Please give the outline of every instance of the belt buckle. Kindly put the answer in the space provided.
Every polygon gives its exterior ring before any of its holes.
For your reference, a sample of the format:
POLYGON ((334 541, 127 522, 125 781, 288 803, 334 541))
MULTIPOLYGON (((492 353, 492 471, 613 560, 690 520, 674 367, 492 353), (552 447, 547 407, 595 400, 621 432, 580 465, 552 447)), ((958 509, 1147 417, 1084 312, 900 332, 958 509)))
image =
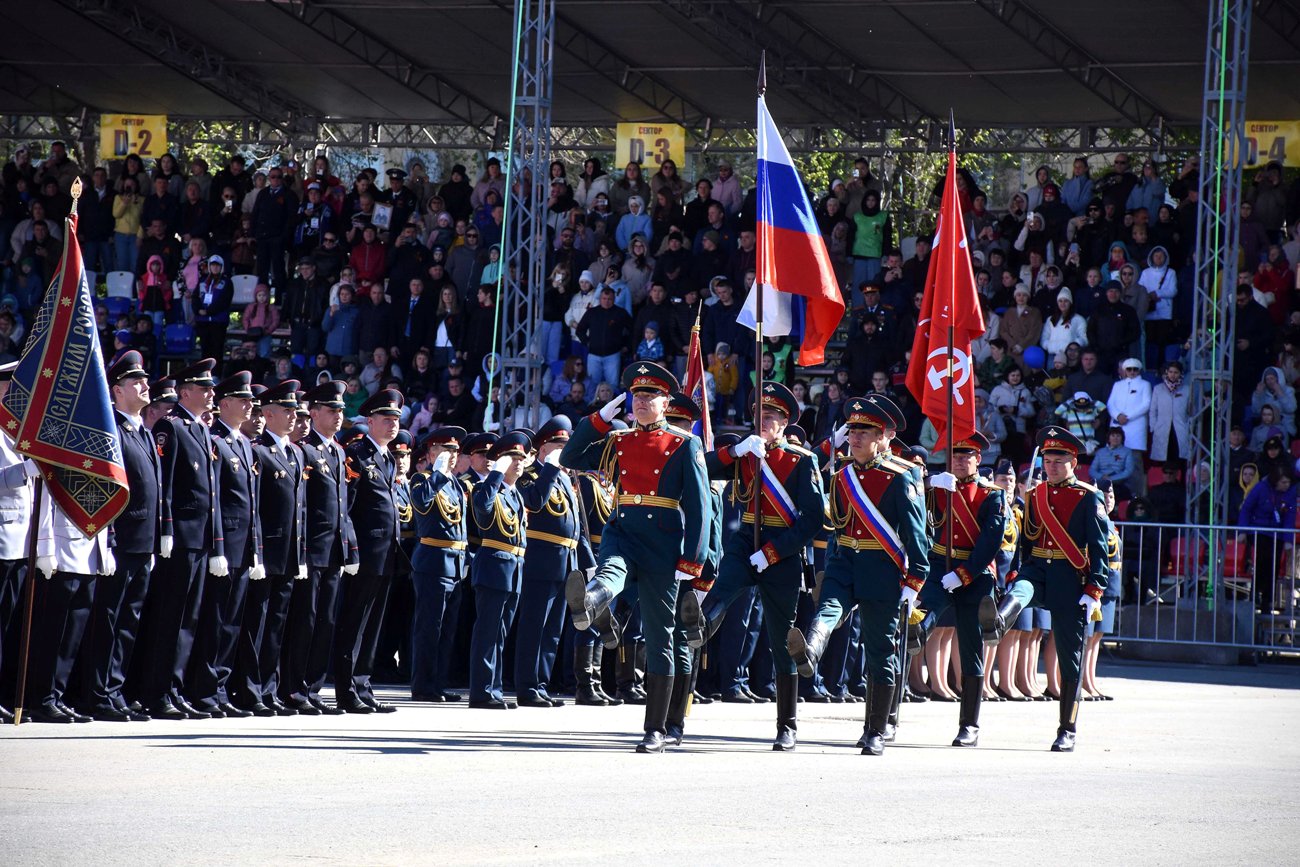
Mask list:
POLYGON ((633 503, 639 506, 642 502, 642 494, 635 494, 633 498, 633 503))

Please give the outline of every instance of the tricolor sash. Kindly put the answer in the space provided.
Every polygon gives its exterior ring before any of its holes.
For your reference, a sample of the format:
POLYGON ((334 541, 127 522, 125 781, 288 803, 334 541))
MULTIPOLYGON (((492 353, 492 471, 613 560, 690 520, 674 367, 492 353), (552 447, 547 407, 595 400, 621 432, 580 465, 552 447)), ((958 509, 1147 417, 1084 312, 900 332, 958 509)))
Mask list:
POLYGON ((761 487, 767 502, 783 520, 787 526, 793 526, 797 516, 797 509, 792 499, 764 457, 758 457, 758 463, 761 487))
POLYGON ((1032 496, 1035 509, 1038 513, 1044 529, 1050 540, 1057 545, 1071 565, 1081 571, 1088 568, 1088 557, 1071 536, 1056 514, 1049 508, 1047 495, 1049 485, 1043 482, 1033 489, 1032 496))
POLYGON ((895 530, 886 520, 864 490, 851 464, 840 470, 844 480, 850 508, 894 562, 902 574, 907 568, 907 554, 895 530))

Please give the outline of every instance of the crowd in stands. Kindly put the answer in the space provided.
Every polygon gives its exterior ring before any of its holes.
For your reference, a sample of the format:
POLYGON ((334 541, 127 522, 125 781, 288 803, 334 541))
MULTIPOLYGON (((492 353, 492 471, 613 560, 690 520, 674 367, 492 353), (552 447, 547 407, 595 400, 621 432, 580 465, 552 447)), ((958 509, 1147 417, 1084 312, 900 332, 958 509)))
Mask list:
MULTIPOLYGON (((42 156, 23 146, 3 168, 0 225, 6 239, 0 297, 0 361, 15 358, 57 264, 72 182, 83 178, 78 232, 87 269, 133 275, 128 309, 102 303, 96 312, 106 355, 134 347, 160 365, 166 328, 179 323, 191 328, 196 352, 222 359, 224 372, 250 368, 258 381, 345 379, 351 411, 381 387, 398 386, 408 398, 403 423, 417 433, 442 423, 481 431, 491 384, 482 365, 494 344, 507 180, 496 158, 473 170, 456 164, 442 181, 430 178, 420 162, 341 180, 325 155, 252 169, 237 155, 214 173, 202 157, 184 164, 169 153, 148 165, 135 154, 116 164, 84 169, 56 142, 42 156), (241 274, 257 277, 252 295, 236 302, 234 282, 241 274)), ((1185 520, 1186 486, 1205 485, 1209 468, 1189 468, 1188 385, 1183 381, 1192 312, 1197 179, 1194 160, 1180 169, 1117 153, 1111 159, 1078 157, 1066 178, 1044 165, 1027 188, 994 208, 974 176, 962 169, 958 179, 976 282, 988 329, 973 351, 978 425, 991 442, 984 463, 1028 460, 1035 432, 1045 424, 1064 424, 1088 443, 1088 478, 1113 480, 1120 500, 1143 500, 1140 511, 1158 521, 1185 520)), ((683 373, 692 328, 699 320, 710 404, 721 425, 747 423, 756 360, 753 333, 736 322, 756 267, 755 197, 725 160, 692 184, 667 160, 651 174, 632 162, 613 175, 593 156, 580 165, 551 164, 546 219, 548 251, 536 351, 545 359, 545 412, 578 415, 608 399, 625 362, 649 358, 683 373)), ((831 344, 827 368, 800 368, 796 340, 769 338, 761 357, 765 377, 789 383, 800 402, 800 423, 814 440, 831 432, 846 397, 876 391, 890 394, 910 417, 905 439, 927 448, 932 465, 944 464, 943 446, 902 385, 930 258, 929 239, 901 237, 867 160, 857 159, 850 178, 814 195, 818 219, 847 304, 841 339, 831 344)), ((1241 265, 1236 290, 1231 460, 1235 484, 1229 521, 1295 523, 1296 382, 1300 376, 1300 298, 1294 264, 1300 256, 1300 184, 1274 163, 1247 177, 1239 216, 1241 265)))

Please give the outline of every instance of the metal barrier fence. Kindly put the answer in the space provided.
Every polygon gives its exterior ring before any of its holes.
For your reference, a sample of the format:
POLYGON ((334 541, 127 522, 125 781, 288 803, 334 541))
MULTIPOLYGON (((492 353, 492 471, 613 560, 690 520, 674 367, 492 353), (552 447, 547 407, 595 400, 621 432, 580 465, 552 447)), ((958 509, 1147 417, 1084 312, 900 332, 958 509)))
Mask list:
POLYGON ((1216 525, 1176 525, 1122 522, 1116 524, 1120 536, 1121 594, 1112 640, 1212 645, 1258 651, 1289 651, 1300 645, 1297 639, 1300 605, 1298 601, 1296 546, 1300 531, 1253 529, 1216 525))

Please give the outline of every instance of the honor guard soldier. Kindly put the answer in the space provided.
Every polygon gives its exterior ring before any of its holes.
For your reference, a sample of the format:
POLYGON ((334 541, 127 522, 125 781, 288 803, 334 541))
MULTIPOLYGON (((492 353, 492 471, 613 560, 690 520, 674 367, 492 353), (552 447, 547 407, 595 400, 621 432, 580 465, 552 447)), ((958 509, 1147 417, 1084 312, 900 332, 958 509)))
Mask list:
POLYGON ((410 488, 417 542, 412 559, 412 578, 415 600, 412 635, 411 693, 414 701, 444 702, 451 645, 449 632, 454 633, 456 622, 449 619, 449 602, 459 584, 468 574, 467 560, 469 512, 468 490, 451 474, 467 434, 462 427, 446 426, 426 434, 420 449, 428 463, 428 469, 413 476, 410 488))
POLYGON ((168 719, 208 719, 210 715, 193 707, 184 697, 186 674, 195 641, 206 574, 224 578, 228 571, 223 542, 219 480, 214 447, 201 415, 213 409, 215 359, 208 358, 176 373, 178 400, 170 415, 156 421, 152 434, 160 455, 162 483, 161 515, 162 531, 156 580, 152 580, 145 622, 145 637, 140 651, 152 664, 146 681, 140 685, 140 699, 148 715, 168 719))
POLYGON ((474 588, 477 613, 470 644, 470 707, 485 709, 514 709, 517 703, 505 699, 503 691, 504 648, 519 600, 526 543, 527 514, 516 485, 532 445, 525 433, 516 431, 504 435, 494 443, 487 453, 490 470, 485 479, 475 485, 471 494, 472 522, 479 532, 480 548, 471 565, 471 581, 474 588))
POLYGON ((258 480, 258 511, 262 540, 261 561, 266 577, 249 582, 237 653, 236 668, 229 691, 233 705, 262 718, 276 714, 279 663, 294 582, 308 578, 305 541, 306 491, 303 455, 289 439, 296 419, 298 380, 287 380, 266 390, 260 397, 264 429, 252 446, 258 480))
POLYGON ((535 435, 536 461, 525 469, 516 485, 528 514, 527 544, 524 564, 515 647, 515 685, 519 706, 548 707, 564 705, 563 700, 551 697, 548 690, 564 624, 565 607, 562 596, 565 579, 575 570, 587 570, 596 564, 589 542, 581 531, 582 521, 577 496, 569 474, 558 464, 561 450, 571 437, 572 425, 567 416, 557 415, 548 420, 535 435))
POLYGON ((209 576, 206 583, 199 635, 191 665, 187 699, 197 708, 214 716, 249 717, 252 713, 231 704, 228 688, 242 624, 245 602, 250 581, 263 581, 266 575, 262 560, 262 542, 258 508, 259 477, 251 445, 240 429, 252 416, 254 401, 250 372, 241 371, 217 384, 214 395, 220 416, 211 425, 212 444, 218 457, 223 539, 229 572, 225 577, 209 576))
POLYGON ((330 712, 320 695, 329 669, 336 631, 341 573, 356 573, 356 536, 349 514, 345 454, 334 438, 342 424, 344 381, 330 380, 301 395, 295 415, 295 432, 302 429, 306 404, 306 431, 298 441, 305 476, 307 580, 294 582, 282 655, 277 713, 291 712, 312 715, 330 712))
POLYGON ((1101 614, 1101 600, 1108 582, 1107 515, 1102 495, 1096 488, 1077 479, 1074 474, 1083 442, 1060 425, 1041 429, 1036 440, 1041 453, 1046 481, 1039 483, 1028 493, 1020 551, 1008 577, 1008 589, 1000 604, 991 599, 981 600, 980 617, 987 640, 997 642, 1025 607, 1046 607, 1052 615, 1052 631, 1061 672, 1060 723, 1051 751, 1068 753, 1074 750, 1080 690, 1083 640, 1092 616, 1101 614))
POLYGON ((817 460, 812 453, 787 441, 783 435, 789 419, 797 414, 797 400, 786 386, 770 381, 763 386, 759 431, 734 445, 709 454, 706 460, 710 479, 731 481, 740 501, 747 504, 740 529, 726 540, 716 582, 701 605, 695 593, 687 595, 683 605, 683 621, 688 631, 698 629, 700 645, 716 630, 728 607, 746 587, 756 586, 762 602, 763 619, 776 670, 777 704, 777 737, 772 749, 779 751, 795 749, 799 673, 786 648, 786 638, 793 629, 799 594, 803 586, 804 553, 821 527, 824 503, 817 460), (755 544, 754 526, 761 526, 755 544))
POLYGON ((879 395, 849 399, 845 410, 850 461, 833 474, 829 495, 832 524, 838 530, 829 550, 818 610, 806 636, 793 628, 788 635, 788 649, 803 675, 810 676, 824 650, 831 632, 856 601, 860 612, 862 649, 868 675, 867 718, 862 740, 863 754, 882 755, 895 684, 901 672, 897 669, 896 640, 901 602, 913 607, 928 575, 928 546, 924 510, 924 491, 907 466, 885 453, 885 426, 891 421, 879 395))
POLYGON ((647 646, 646 707, 643 738, 636 748, 639 753, 664 752, 666 719, 674 682, 674 637, 679 586, 701 576, 709 544, 710 497, 701 442, 689 432, 668 425, 664 416, 671 393, 679 389, 672 373, 652 362, 635 362, 622 373, 623 393, 581 422, 560 456, 561 463, 575 470, 599 471, 617 481, 617 507, 603 533, 597 572, 589 583, 571 575, 566 588, 566 598, 577 630, 585 631, 631 580, 637 582, 642 623, 647 646), (630 391, 636 427, 612 435, 612 422, 630 391))
MULTIPOLYGON (((606 706, 621 705, 623 701, 605 693, 602 684, 602 663, 605 649, 617 650, 619 639, 616 626, 612 623, 611 610, 607 608, 603 617, 586 631, 574 634, 574 652, 575 704, 586 706, 606 706)), ((605 527, 614 508, 614 489, 609 480, 599 473, 583 472, 577 474, 576 489, 584 521, 583 531, 594 554, 599 551, 605 527)), ((616 419, 614 423, 615 429, 626 429, 626 424, 616 419)), ((594 562, 588 572, 594 574, 594 562)))
MULTIPOLYGON (((22 622, 20 614, 27 571, 28 536, 32 518, 33 488, 31 480, 40 474, 36 464, 16 453, 12 439, 5 435, 0 437, 0 514, 5 519, 0 525, 0 724, 13 723, 13 713, 5 705, 15 697, 17 677, 17 660, 22 622)), ((0 400, 4 399, 18 365, 17 361, 0 365, 0 400)))
POLYGON ((396 711, 394 706, 378 702, 373 693, 371 678, 390 581, 400 559, 406 556, 400 549, 400 518, 396 493, 397 463, 388 446, 397 436, 404 397, 395 389, 382 389, 361 405, 360 414, 367 418, 368 433, 347 447, 348 507, 359 551, 359 569, 344 576, 334 650, 334 676, 338 706, 351 711, 364 707, 382 714, 396 711))
POLYGON ((954 611, 962 678, 959 730, 952 746, 967 747, 978 746, 980 705, 983 691, 984 647, 978 611, 983 599, 995 599, 996 572, 994 563, 1006 529, 1007 516, 1004 492, 978 474, 980 460, 989 440, 977 432, 954 442, 949 459, 950 471, 933 475, 927 499, 928 520, 935 538, 929 553, 930 575, 942 575, 940 581, 928 580, 918 602, 927 613, 915 629, 921 644, 950 605, 954 611))
POLYGON ((114 573, 98 578, 88 633, 81 652, 81 666, 86 672, 83 708, 98 721, 147 721, 148 715, 130 709, 122 692, 135 646, 160 532, 159 504, 161 479, 160 460, 154 441, 143 425, 141 413, 150 404, 150 391, 141 353, 130 349, 108 369, 107 375, 128 483, 129 501, 110 529, 110 541, 116 564, 114 573))

